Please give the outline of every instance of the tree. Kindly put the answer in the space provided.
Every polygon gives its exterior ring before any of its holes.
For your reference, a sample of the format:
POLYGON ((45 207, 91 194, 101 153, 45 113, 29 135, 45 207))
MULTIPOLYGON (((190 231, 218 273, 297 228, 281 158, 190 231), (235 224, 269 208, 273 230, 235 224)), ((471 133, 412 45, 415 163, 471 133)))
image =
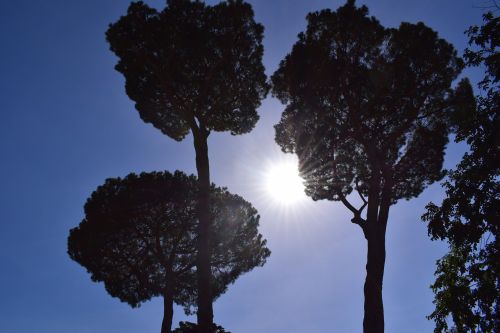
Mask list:
POLYGON ((431 286, 435 294, 435 310, 428 318, 434 320, 436 325, 434 332, 500 332, 500 187, 499 183, 500 171, 500 149, 499 122, 500 98, 499 88, 500 66, 499 46, 500 42, 500 19, 491 12, 487 12, 483 17, 484 23, 482 27, 474 26, 468 30, 469 46, 465 53, 467 64, 471 66, 483 66, 486 71, 485 77, 479 84, 481 95, 477 96, 478 105, 474 112, 458 112, 453 118, 457 142, 466 141, 469 146, 469 150, 443 184, 446 191, 446 197, 439 206, 433 203, 426 206, 427 210, 422 219, 428 223, 428 231, 432 239, 446 240, 450 246, 450 252, 437 262, 436 282, 431 286))
POLYGON ((276 133, 275 139, 285 153, 294 153, 298 156, 300 172, 305 181, 306 193, 315 200, 341 201, 353 214, 352 222, 360 226, 367 241, 368 248, 364 294, 364 332, 384 332, 382 289, 385 258, 385 236, 390 207, 401 199, 408 199, 418 196, 427 186, 443 177, 442 165, 445 146, 448 140, 448 116, 454 108, 467 108, 473 98, 471 87, 465 79, 453 90, 450 86, 462 69, 463 63, 452 46, 438 37, 437 33, 420 22, 416 24, 403 23, 396 29, 385 28, 373 17, 369 17, 367 6, 356 7, 354 1, 350 0, 336 11, 326 10, 310 13, 307 17, 307 30, 298 35, 298 40, 272 77, 272 93, 286 105, 280 121, 275 127, 276 133), (361 207, 356 208, 349 193, 358 192, 361 207))
POLYGON ((168 0, 165 10, 158 11, 138 1, 131 4, 126 15, 110 26, 106 34, 111 49, 120 59, 115 68, 125 76, 126 82, 125 86, 128 96, 135 102, 135 106, 143 121, 152 125, 174 140, 181 141, 191 131, 193 135, 200 191, 198 203, 199 224, 198 235, 198 320, 202 333, 209 333, 213 318, 213 313, 210 292, 209 238, 211 223, 208 206, 210 179, 207 138, 212 131, 229 131, 234 135, 250 132, 259 118, 256 109, 268 91, 262 60, 263 48, 262 44, 263 26, 255 22, 253 11, 250 5, 240 0, 228 0, 210 7, 200 1, 179 0, 168 0))
MULTIPOLYGON (((197 217, 196 208, 198 187, 196 178, 177 171, 173 174, 166 172, 143 173, 139 175, 131 174, 123 178, 110 178, 92 194, 85 205, 85 217, 78 227, 71 230, 68 240, 68 252, 71 258, 86 268, 95 282, 102 281, 110 295, 134 307, 154 297, 161 296, 164 300, 164 314, 161 333, 171 332, 173 302, 183 306, 187 314, 196 306, 196 259, 197 255, 196 240, 197 217)), ((211 189, 211 213, 214 219, 214 226, 210 244, 213 280, 212 281, 213 299, 224 293, 228 285, 236 280, 239 275, 264 264, 270 252, 266 247, 266 242, 258 232, 259 217, 256 210, 242 198, 212 184, 211 189)))

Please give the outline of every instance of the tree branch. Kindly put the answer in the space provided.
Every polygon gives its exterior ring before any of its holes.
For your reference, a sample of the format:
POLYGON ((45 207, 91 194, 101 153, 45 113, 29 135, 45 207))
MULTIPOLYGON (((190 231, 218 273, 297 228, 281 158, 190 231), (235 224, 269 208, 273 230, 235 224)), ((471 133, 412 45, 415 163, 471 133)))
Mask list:
POLYGON ((356 215, 360 213, 358 209, 357 209, 346 199, 344 195, 340 194, 338 194, 341 201, 354 215, 356 215))
POLYGON ((359 187, 359 180, 356 180, 355 184, 356 190, 358 193, 360 197, 364 204, 360 210, 362 211, 367 204, 368 203, 364 196, 363 196, 359 187))
POLYGON ((364 233, 366 238, 366 229, 365 231, 366 224, 366 220, 361 217, 362 212, 367 205, 369 203, 363 198, 364 203, 363 204, 359 209, 356 209, 346 198, 343 194, 339 193, 338 194, 338 195, 341 201, 354 215, 354 216, 351 220, 351 222, 360 226, 364 233))

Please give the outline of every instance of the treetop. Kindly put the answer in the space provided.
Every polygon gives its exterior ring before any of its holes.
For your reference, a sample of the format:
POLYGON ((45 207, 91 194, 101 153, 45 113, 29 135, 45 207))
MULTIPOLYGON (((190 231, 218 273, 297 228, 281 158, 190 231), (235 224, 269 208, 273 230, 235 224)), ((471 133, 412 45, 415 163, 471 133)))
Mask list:
POLYGON ((309 13, 307 29, 298 35, 298 40, 272 77, 272 93, 286 105, 281 120, 276 126, 276 141, 284 151, 298 154, 302 177, 306 180, 306 192, 314 199, 339 200, 356 186, 366 195, 368 179, 375 174, 383 174, 393 191, 392 201, 416 196, 429 184, 443 177, 442 165, 445 146, 448 140, 450 116, 456 108, 463 107, 462 101, 474 98, 463 98, 463 94, 472 94, 472 89, 467 90, 468 81, 463 81, 459 90, 453 90, 452 84, 463 68, 463 62, 451 44, 440 38, 436 32, 420 22, 415 24, 404 22, 397 28, 384 28, 376 18, 369 16, 366 6, 356 7, 352 0, 335 11, 327 10, 309 13))
POLYGON ((250 132, 259 118, 256 111, 268 90, 262 61, 263 49, 263 26, 255 22, 252 6, 240 0, 227 0, 211 7, 200 1, 169 0, 165 9, 158 11, 141 2, 134 2, 129 6, 127 14, 109 26, 106 37, 112 51, 118 56, 119 60, 115 68, 124 75, 126 92, 133 101, 143 121, 151 124, 173 139, 180 141, 191 131, 207 134, 211 131, 229 131, 235 135, 250 132))

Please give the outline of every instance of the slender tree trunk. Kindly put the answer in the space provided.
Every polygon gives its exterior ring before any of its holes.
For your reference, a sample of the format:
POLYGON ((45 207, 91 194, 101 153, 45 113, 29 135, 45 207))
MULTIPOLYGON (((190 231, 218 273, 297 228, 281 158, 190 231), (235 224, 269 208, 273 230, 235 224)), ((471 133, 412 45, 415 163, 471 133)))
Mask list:
POLYGON ((364 310, 363 333, 384 333, 384 315, 382 291, 385 261, 386 256, 385 241, 386 229, 391 201, 391 193, 392 181, 390 175, 384 175, 383 182, 380 172, 374 172, 370 181, 370 186, 368 200, 367 222, 364 230, 367 241, 367 258, 366 271, 367 273, 364 286, 364 310))
POLYGON ((210 182, 208 148, 207 142, 208 132, 202 128, 195 133, 193 131, 196 156, 196 164, 198 175, 199 188, 198 207, 198 217, 199 221, 198 230, 198 242, 197 247, 198 251, 197 262, 198 302, 197 320, 200 333, 212 333, 213 313, 211 291, 211 279, 210 252, 209 241, 211 225, 211 218, 209 208, 210 182))
POLYGON ((164 312, 161 330, 161 333, 171 333, 172 322, 173 316, 173 296, 171 292, 166 292, 164 296, 163 295, 164 305, 164 312))
POLYGON ((386 252, 385 251, 385 227, 377 223, 373 223, 367 226, 366 234, 368 246, 366 271, 367 273, 364 286, 364 310, 363 333, 384 333, 384 316, 382 292, 384 269, 386 252))

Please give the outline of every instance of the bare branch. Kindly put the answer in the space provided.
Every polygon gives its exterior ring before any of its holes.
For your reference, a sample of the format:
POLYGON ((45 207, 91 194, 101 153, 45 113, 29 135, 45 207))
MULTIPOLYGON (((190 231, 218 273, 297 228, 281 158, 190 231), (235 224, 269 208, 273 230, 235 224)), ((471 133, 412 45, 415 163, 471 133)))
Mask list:
POLYGON ((359 214, 360 212, 346 199, 344 195, 340 194, 338 194, 341 201, 349 210, 351 210, 355 216, 359 214))
POLYGON ((359 209, 356 209, 346 198, 343 194, 339 193, 338 194, 338 195, 341 201, 354 215, 354 216, 351 220, 351 222, 360 226, 364 233, 366 238, 366 220, 361 217, 361 215, 365 207, 367 206, 368 202, 363 198, 364 203, 363 204, 359 209))
POLYGON ((500 5, 497 0, 491 0, 491 1, 485 2, 484 5, 473 5, 473 8, 477 8, 485 10, 491 10, 493 9, 495 11, 500 10, 500 5), (489 2, 489 4, 487 3, 489 2))
POLYGON ((362 206, 361 206, 359 210, 359 211, 360 216, 362 212, 367 205, 369 203, 365 201, 362 206))
POLYGON ((360 210, 361 211, 363 210, 367 203, 367 201, 364 196, 363 196, 359 187, 359 180, 356 180, 355 184, 356 190, 358 193, 360 197, 364 204, 360 210))

